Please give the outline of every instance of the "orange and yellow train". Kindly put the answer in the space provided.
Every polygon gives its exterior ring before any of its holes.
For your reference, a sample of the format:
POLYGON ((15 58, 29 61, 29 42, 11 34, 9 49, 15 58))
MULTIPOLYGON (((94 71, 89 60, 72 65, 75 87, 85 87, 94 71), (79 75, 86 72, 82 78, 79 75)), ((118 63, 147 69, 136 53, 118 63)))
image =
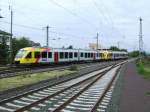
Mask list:
POLYGON ((15 58, 15 64, 49 64, 54 63, 71 62, 88 61, 106 60, 111 60, 126 59, 128 57, 128 53, 126 52, 119 51, 101 50, 97 50, 79 49, 64 49, 46 48, 28 47, 27 47, 19 50, 15 58))

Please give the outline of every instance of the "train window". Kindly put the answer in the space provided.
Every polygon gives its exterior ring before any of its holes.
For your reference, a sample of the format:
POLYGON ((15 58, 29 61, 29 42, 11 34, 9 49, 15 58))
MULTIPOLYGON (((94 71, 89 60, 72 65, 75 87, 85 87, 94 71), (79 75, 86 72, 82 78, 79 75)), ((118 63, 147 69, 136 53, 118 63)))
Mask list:
POLYGON ((60 55, 60 59, 63 59, 64 57, 64 53, 62 52, 61 51, 59 57, 60 55))
POLYGON ((35 52, 34 54, 34 58, 40 58, 40 52, 35 52))
POLYGON ((83 53, 81 53, 80 57, 83 57, 83 53))
POLYGON ((27 58, 31 58, 31 53, 30 51, 26 57, 27 58))
POLYGON ((68 58, 68 52, 65 52, 65 58, 68 58))
POLYGON ((52 52, 48 52, 48 58, 52 58, 52 52))
POLYGON ((19 50, 19 51, 16 56, 16 58, 21 58, 25 55, 27 51, 25 50, 19 50))
POLYGON ((97 57, 99 57, 99 53, 95 53, 97 54, 97 57))
POLYGON ((42 52, 42 58, 47 58, 47 52, 42 52))
POLYGON ((93 57, 93 53, 91 53, 91 57, 93 57))
POLYGON ((89 59, 91 55, 89 54, 91 53, 88 53, 88 57, 89 59))
POLYGON ((74 55, 74 57, 77 57, 77 52, 75 52, 74 55))
POLYGON ((86 54, 88 53, 85 53, 85 57, 86 59, 88 55, 86 54))
POLYGON ((69 52, 69 58, 73 58, 73 53, 71 52, 69 52))
POLYGON ((102 57, 102 53, 99 53, 100 57, 102 57))

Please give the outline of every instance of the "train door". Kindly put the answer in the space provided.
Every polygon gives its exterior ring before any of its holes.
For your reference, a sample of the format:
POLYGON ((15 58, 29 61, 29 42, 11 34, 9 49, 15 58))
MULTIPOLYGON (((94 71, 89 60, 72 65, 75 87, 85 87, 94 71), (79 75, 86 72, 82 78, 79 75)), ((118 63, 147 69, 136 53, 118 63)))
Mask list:
POLYGON ((59 59, 58 56, 58 52, 54 52, 54 62, 57 63, 58 63, 59 59))

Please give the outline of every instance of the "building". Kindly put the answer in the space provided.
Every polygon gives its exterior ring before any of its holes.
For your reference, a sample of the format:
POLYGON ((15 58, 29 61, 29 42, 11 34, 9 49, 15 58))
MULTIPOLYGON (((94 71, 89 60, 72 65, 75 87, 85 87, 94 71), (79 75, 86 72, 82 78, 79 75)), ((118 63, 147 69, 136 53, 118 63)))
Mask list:
POLYGON ((102 49, 103 48, 102 45, 98 44, 98 48, 97 49, 97 44, 95 43, 89 43, 89 48, 94 50, 98 49, 102 49))

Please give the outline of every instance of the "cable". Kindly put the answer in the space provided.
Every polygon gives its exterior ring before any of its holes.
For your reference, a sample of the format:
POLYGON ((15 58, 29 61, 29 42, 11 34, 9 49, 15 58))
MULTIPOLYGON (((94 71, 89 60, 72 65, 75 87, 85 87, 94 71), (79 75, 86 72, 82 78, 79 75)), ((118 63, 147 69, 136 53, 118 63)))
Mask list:
POLYGON ((105 15, 104 12, 103 12, 95 1, 96 0, 92 0, 92 1, 94 5, 98 11, 100 15, 98 16, 102 15, 102 17, 104 17, 107 22, 106 21, 107 25, 109 23, 108 19, 105 15))
POLYGON ((109 19, 111 23, 113 28, 119 32, 121 36, 123 35, 117 27, 115 27, 115 24, 109 12, 107 7, 104 5, 102 1, 101 0, 102 5, 106 11, 109 19))
MULTIPOLYGON (((88 24, 93 27, 94 26, 96 26, 90 22, 86 19, 71 11, 63 6, 59 4, 53 0, 47 0, 50 2, 59 7, 63 9, 70 14, 78 18, 80 18, 80 19, 88 24)), ((97 26, 95 29, 97 30, 97 26)))
MULTIPOLYGON (((44 29, 40 28, 30 26, 18 24, 13 24, 13 25, 25 28, 27 28, 35 30, 42 30, 44 29)), ((2 21, 0 22, 7 24, 12 24, 10 22, 2 21)))
MULTIPOLYGON (((25 25, 17 24, 12 24, 16 26, 25 28, 30 29, 43 31, 44 29, 43 28, 39 28, 25 25)), ((48 31, 51 33, 62 35, 68 36, 71 37, 77 37, 77 36, 70 34, 63 33, 52 31, 48 31)), ((10 24, 10 22, 2 21, 1 22, 1 23, 8 24, 10 24)))

